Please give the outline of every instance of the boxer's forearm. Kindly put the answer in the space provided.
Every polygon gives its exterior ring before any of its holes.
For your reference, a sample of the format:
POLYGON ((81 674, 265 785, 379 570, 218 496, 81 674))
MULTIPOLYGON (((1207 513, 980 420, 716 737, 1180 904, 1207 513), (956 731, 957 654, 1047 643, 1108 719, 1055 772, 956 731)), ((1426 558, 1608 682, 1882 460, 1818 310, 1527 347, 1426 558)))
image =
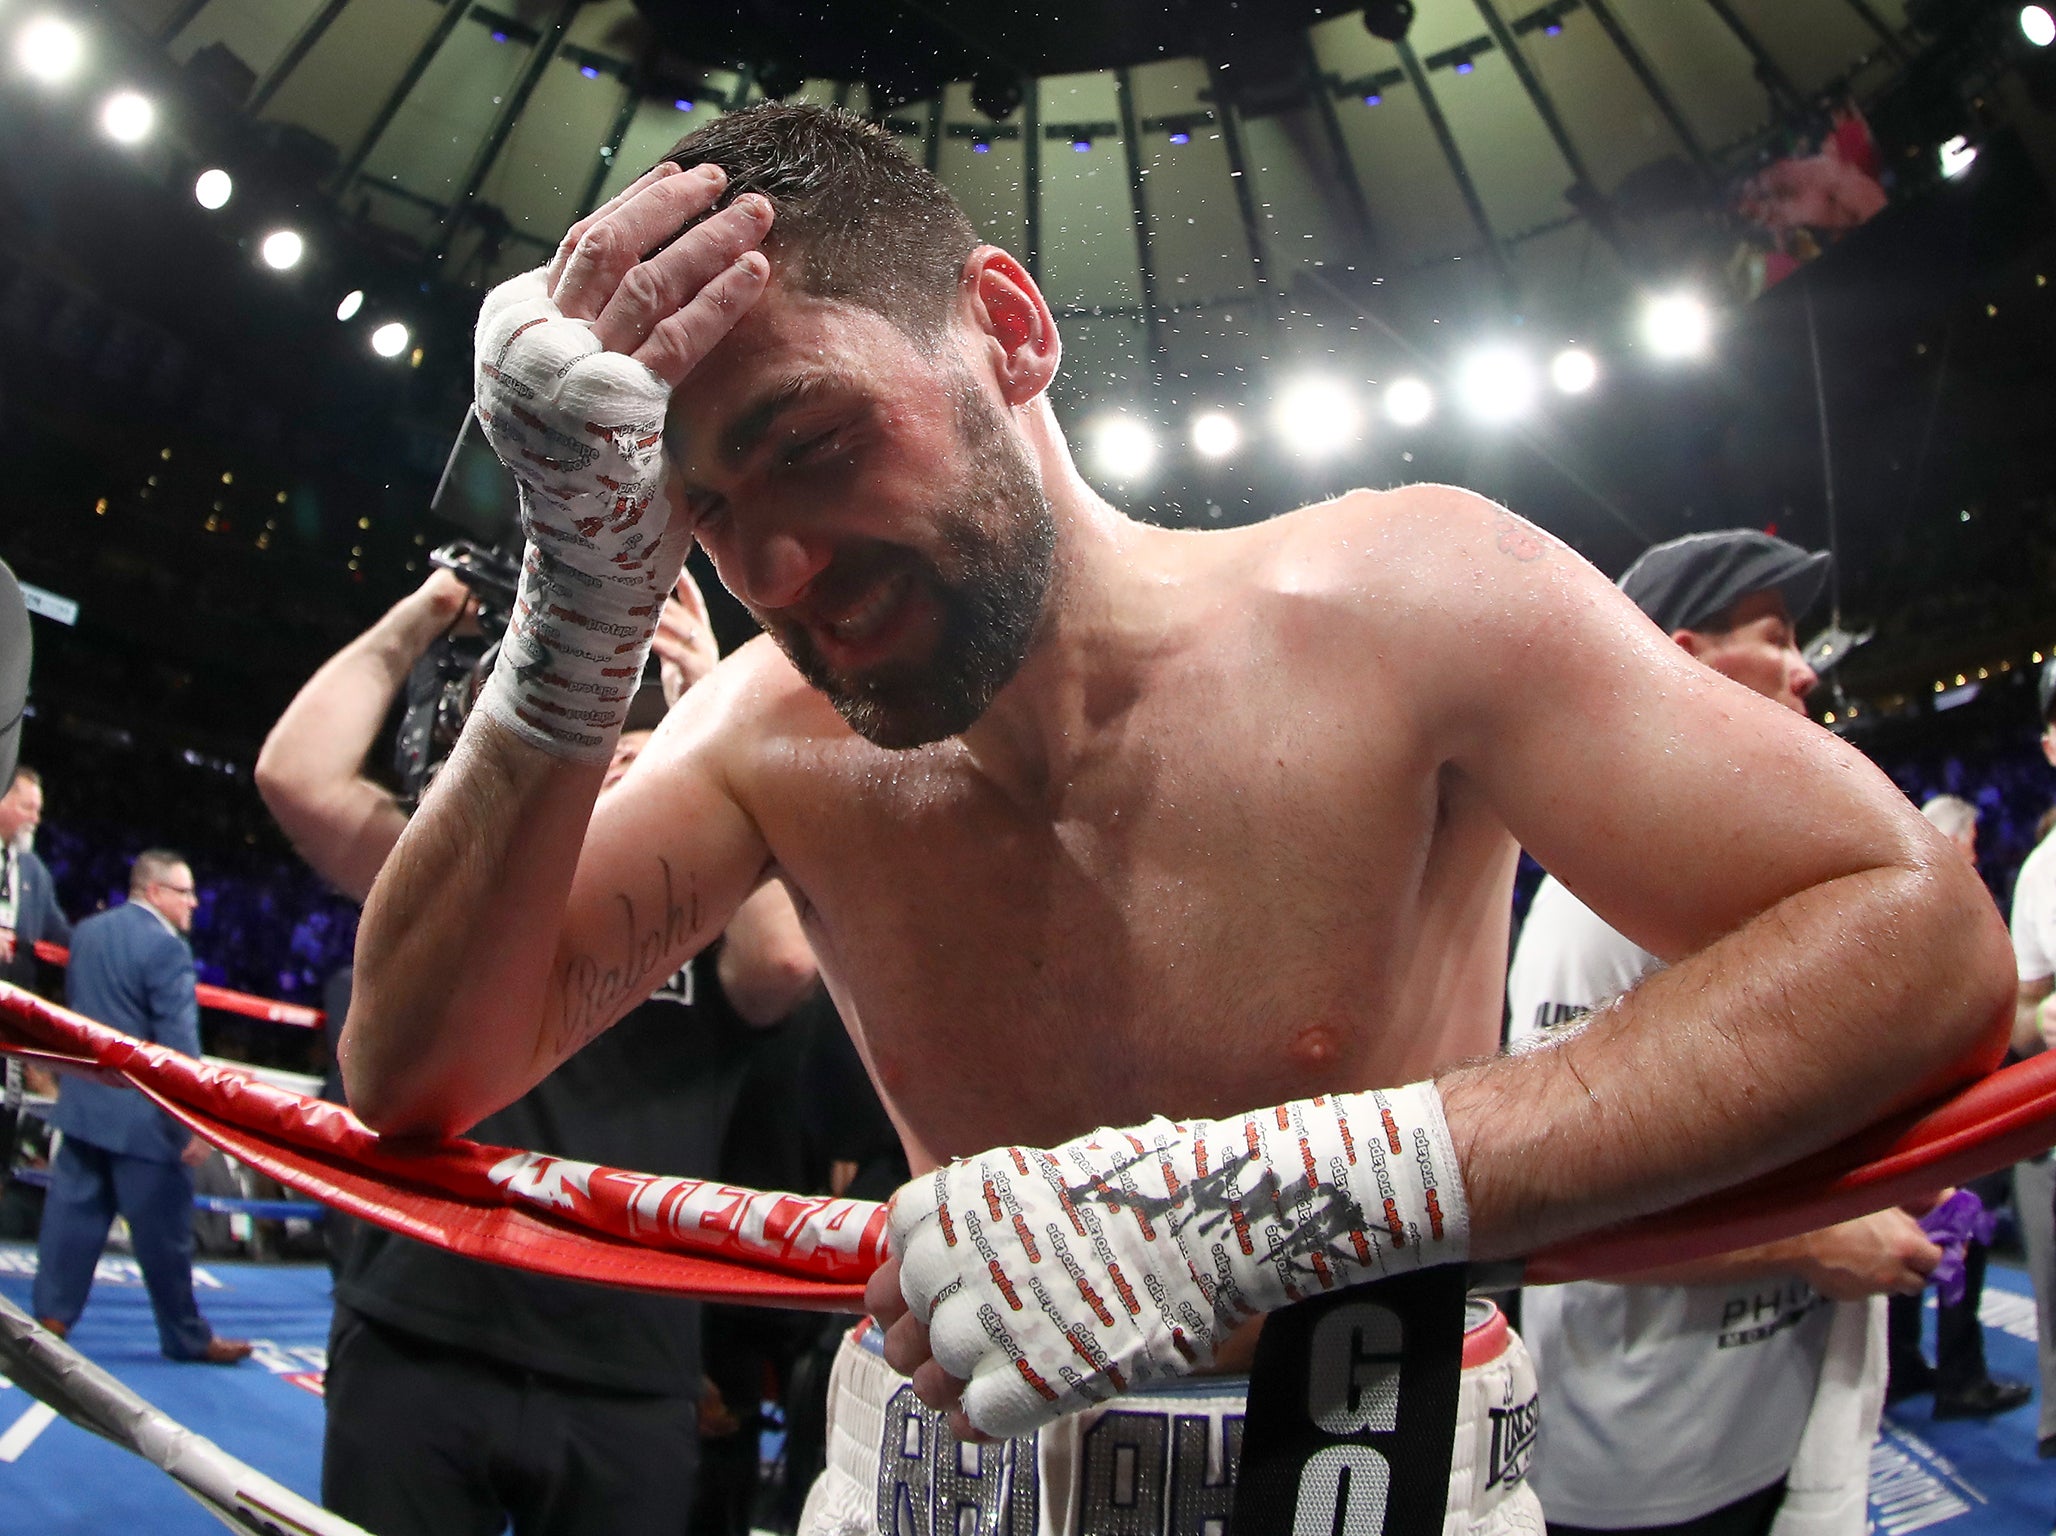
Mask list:
POLYGON ((1803 890, 1594 1015, 1577 1032, 1534 1051, 1454 1068, 1439 1081, 1472 1208, 1472 1254, 1479 1258, 1509 1257, 1728 1187, 1833 1144, 1887 1113, 1995 1065, 2011 1015, 2010 947, 1988 899, 1969 872, 1939 864, 1874 868, 1803 890))
POLYGON ((523 1092, 550 1069, 541 1038, 541 1012, 559 950, 567 897, 605 764, 574 762, 545 754, 488 719, 474 717, 372 888, 358 932, 354 1000, 338 1049, 350 1104, 367 1123, 384 1133, 456 1133, 523 1092))

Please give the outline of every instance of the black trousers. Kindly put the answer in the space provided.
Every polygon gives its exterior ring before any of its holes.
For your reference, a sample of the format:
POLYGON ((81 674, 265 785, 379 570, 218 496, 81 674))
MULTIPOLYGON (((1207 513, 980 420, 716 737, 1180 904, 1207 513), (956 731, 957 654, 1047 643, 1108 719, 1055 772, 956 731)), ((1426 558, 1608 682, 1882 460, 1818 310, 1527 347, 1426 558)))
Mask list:
MULTIPOLYGON (((1986 1245, 1972 1240, 1965 1249, 1965 1295, 1956 1305, 1937 1305, 1934 1387, 1942 1398, 1962 1392, 1985 1380, 1988 1374, 1979 1311, 1989 1251, 1986 1245)), ((1893 1295, 1888 1301, 1890 1362, 1891 1374, 1899 1381, 1918 1380, 1926 1365, 1921 1350, 1924 1298, 1893 1295)))
POLYGON ((332 1330, 326 1379, 322 1495, 325 1506, 379 1536, 500 1536, 511 1525, 514 1536, 651 1536, 687 1532, 698 1460, 697 1395, 647 1396, 591 1388, 520 1369, 465 1350, 437 1345, 374 1323, 338 1304, 332 1330))
POLYGON ((1781 1477, 1775 1484, 1692 1520, 1668 1525, 1636 1528, 1631 1531, 1608 1531, 1548 1522, 1548 1536, 1767 1536, 1784 1497, 1786 1481, 1781 1477))

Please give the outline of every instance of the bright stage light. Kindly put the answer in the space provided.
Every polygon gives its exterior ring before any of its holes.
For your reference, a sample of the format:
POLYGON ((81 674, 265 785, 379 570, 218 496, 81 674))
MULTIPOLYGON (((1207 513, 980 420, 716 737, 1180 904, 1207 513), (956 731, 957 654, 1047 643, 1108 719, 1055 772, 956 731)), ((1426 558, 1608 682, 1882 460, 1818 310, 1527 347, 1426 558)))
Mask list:
POLYGON ((200 206, 211 211, 220 209, 230 201, 233 191, 232 179, 227 171, 217 168, 213 168, 202 172, 195 182, 194 195, 200 206))
POLYGON ((1209 459, 1220 459, 1232 453, 1240 446, 1242 433, 1235 419, 1224 412, 1215 411, 1204 413, 1195 418, 1191 428, 1191 441, 1196 452, 1209 459))
POLYGON ((1408 376, 1395 380, 1385 391, 1383 401, 1385 411, 1390 420, 1403 427, 1422 425, 1432 414, 1434 406, 1434 392, 1422 379, 1408 376))
POLYGON ((1280 395, 1274 413, 1274 428, 1289 450, 1302 457, 1323 457, 1344 449, 1354 441, 1362 428, 1362 411, 1354 398, 1343 386, 1329 379, 1309 378, 1291 385, 1280 395))
POLYGON ((1710 345, 1712 329, 1712 314, 1701 300, 1689 294, 1675 294, 1649 299, 1645 305, 1642 320, 1643 337, 1654 353, 1661 357, 1679 359, 1704 355, 1710 345))
POLYGON ((381 357, 396 357, 406 350, 411 339, 408 327, 399 322, 388 322, 373 331, 371 338, 372 349, 381 357))
POLYGON ((1158 447, 1154 433, 1142 422, 1124 415, 1108 415, 1097 419, 1088 429, 1094 466, 1102 477, 1118 482, 1133 482, 1146 476, 1155 463, 1158 447))
POLYGON ((260 248, 262 257, 266 264, 276 270, 285 271, 297 265, 304 253, 304 242, 299 234, 290 230, 278 230, 266 236, 260 248))
POLYGON ((156 109, 151 101, 137 92, 124 90, 109 97, 103 105, 100 117, 102 129, 119 144, 138 144, 149 135, 155 125, 156 109))
POLYGON ((1466 408, 1474 417, 1489 423, 1507 423, 1521 417, 1533 407, 1538 390, 1537 372, 1527 355, 1513 346, 1493 345, 1479 349, 1467 358, 1458 373, 1458 390, 1466 408))
POLYGON ((2026 5, 2019 12, 2019 26, 2026 40, 2035 47, 2046 47, 2056 40, 2056 19, 2047 8, 2041 5, 2026 5))
POLYGON ((1597 363, 1590 353, 1578 348, 1567 348, 1556 355, 1551 364, 1551 379, 1557 389, 1565 394, 1579 394, 1587 391, 1596 383, 1598 375, 1597 363))
POLYGON ((1937 154, 1940 171, 1945 178, 1953 180, 1960 177, 1968 171, 1977 159, 1978 149, 1963 136, 1959 134, 1938 146, 1937 154))
POLYGON ((348 322, 361 310, 365 297, 362 289, 349 291, 339 303, 335 313, 336 319, 341 322, 348 322))
POLYGON ((58 84, 70 78, 77 70, 83 58, 84 46, 83 37, 77 28, 56 16, 42 16, 28 22, 17 37, 16 59, 26 73, 47 84, 58 84))

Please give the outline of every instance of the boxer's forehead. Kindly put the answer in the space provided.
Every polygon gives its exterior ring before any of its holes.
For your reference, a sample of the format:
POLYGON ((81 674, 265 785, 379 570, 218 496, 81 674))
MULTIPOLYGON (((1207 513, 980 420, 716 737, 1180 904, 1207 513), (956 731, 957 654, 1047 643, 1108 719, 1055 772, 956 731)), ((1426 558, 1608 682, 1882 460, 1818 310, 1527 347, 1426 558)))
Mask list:
POLYGON ((789 288, 775 280, 754 307, 673 393, 667 419, 667 450, 687 480, 710 484, 737 470, 760 444, 789 419, 836 410, 878 408, 917 412, 930 405, 946 411, 950 398, 931 348, 923 348, 885 316, 861 306, 789 288))

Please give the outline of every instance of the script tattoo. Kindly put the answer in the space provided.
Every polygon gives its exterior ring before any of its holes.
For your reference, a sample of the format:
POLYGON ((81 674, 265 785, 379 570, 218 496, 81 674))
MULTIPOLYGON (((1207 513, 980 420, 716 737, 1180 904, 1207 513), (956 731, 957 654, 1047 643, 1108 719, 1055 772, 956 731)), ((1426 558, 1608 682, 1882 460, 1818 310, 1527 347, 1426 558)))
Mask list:
POLYGON ((663 979, 656 972, 699 930, 700 914, 695 878, 689 871, 682 902, 676 888, 671 862, 659 857, 664 879, 661 911, 646 924, 629 894, 616 893, 620 917, 620 947, 608 960, 592 953, 572 956, 562 976, 562 1009, 552 1044, 559 1057, 571 1054, 614 1022, 663 979))
POLYGON ((1152 1220, 1166 1221, 1174 1234, 1195 1225, 1201 1237, 1234 1220, 1238 1209, 1273 1207, 1281 1213, 1305 1203, 1311 1207, 1306 1219, 1287 1227, 1282 1240, 1264 1256, 1269 1260, 1297 1258, 1320 1252, 1352 1263, 1354 1256, 1341 1241, 1353 1232, 1365 1232, 1369 1225, 1358 1201, 1343 1188, 1302 1176, 1289 1185, 1280 1185, 1276 1170, 1265 1165, 1247 1190, 1237 1191, 1236 1184, 1257 1159, 1247 1152, 1224 1160, 1220 1166, 1184 1185, 1176 1196, 1151 1196, 1121 1188, 1112 1180, 1157 1157, 1153 1149, 1116 1166, 1108 1176, 1089 1179, 1066 1189, 1072 1201, 1088 1201, 1113 1209, 1129 1208, 1152 1220))

